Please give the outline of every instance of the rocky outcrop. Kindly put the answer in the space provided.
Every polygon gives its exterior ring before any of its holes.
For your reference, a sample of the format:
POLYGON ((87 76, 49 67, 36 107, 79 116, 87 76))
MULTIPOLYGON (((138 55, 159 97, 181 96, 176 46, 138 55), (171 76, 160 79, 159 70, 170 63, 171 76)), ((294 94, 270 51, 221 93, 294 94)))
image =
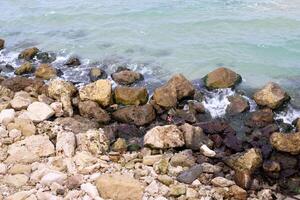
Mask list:
POLYGON ((278 151, 287 152, 293 154, 299 154, 300 152, 300 132, 287 134, 278 132, 276 132, 272 134, 270 138, 270 142, 274 148, 278 150, 278 151))
POLYGON ((210 89, 214 89, 229 88, 233 87, 239 83, 240 83, 242 79, 240 75, 229 69, 224 67, 221 67, 211 72, 204 77, 205 86, 210 89))
POLYGON ((118 86, 117 88, 116 86, 114 93, 115 101, 117 104, 130 105, 142 105, 148 102, 148 93, 146 88, 144 87, 132 87, 118 86))
POLYGON ((79 111, 81 116, 92 119, 96 119, 98 122, 102 123, 106 123, 110 121, 110 115, 97 104, 96 102, 92 101, 82 101, 78 103, 78 105, 79 111))
POLYGON ((39 52, 39 49, 35 47, 31 47, 33 48, 28 48, 24 50, 20 53, 18 57, 20 58, 18 59, 23 59, 28 60, 28 61, 33 59, 35 55, 39 52))
POLYGON ((261 89, 255 93, 253 97, 256 103, 261 106, 265 106, 272 109, 275 109, 281 106, 285 101, 289 100, 290 97, 288 95, 277 83, 270 82, 267 84, 261 89))
POLYGON ((130 85, 134 83, 143 78, 141 74, 137 72, 132 71, 126 68, 118 69, 117 72, 113 73, 112 75, 112 79, 119 84, 124 85, 130 85))
POLYGON ((48 64, 42 64, 36 69, 35 74, 35 75, 38 79, 39 78, 46 80, 49 80, 56 77, 57 75, 57 70, 55 68, 48 64))
POLYGON ((33 71, 33 67, 31 63, 30 62, 26 62, 24 63, 19 67, 15 70, 14 74, 17 75, 21 75, 31 73, 33 71))

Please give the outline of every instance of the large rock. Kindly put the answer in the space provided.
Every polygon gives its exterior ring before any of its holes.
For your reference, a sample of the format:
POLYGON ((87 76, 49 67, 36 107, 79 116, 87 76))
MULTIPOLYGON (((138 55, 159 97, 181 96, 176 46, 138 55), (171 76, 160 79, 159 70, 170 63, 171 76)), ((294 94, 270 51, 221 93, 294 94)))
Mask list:
POLYGON ((99 68, 95 67, 93 68, 91 68, 89 74, 89 75, 91 82, 94 82, 100 79, 104 79, 107 78, 107 75, 105 71, 99 68))
POLYGON ((121 69, 116 72, 112 74, 112 79, 119 84, 125 85, 129 85, 143 78, 141 74, 137 72, 135 72, 125 68, 126 69, 121 69))
POLYGON ((4 48, 5 44, 5 40, 1 39, 0 40, 0 50, 4 48))
POLYGON ((116 87, 114 92, 115 96, 114 95, 116 104, 131 105, 139 105, 147 103, 148 99, 148 93, 146 88, 144 87, 131 87, 120 86, 116 87))
POLYGON ((37 135, 33 135, 28 137, 21 141, 16 142, 8 147, 8 153, 9 155, 5 162, 10 163, 31 163, 37 161, 42 157, 45 157, 51 155, 55 152, 54 147, 54 146, 50 141, 48 136, 37 135))
POLYGON ((33 48, 29 48, 24 50, 20 53, 18 57, 20 58, 18 59, 22 59, 29 60, 33 59, 35 55, 39 52, 39 49, 35 47, 31 47, 33 48))
POLYGON ((27 109, 26 116, 34 122, 38 122, 37 123, 45 120, 51 117, 55 114, 54 110, 48 105, 44 103, 40 102, 35 102, 31 104, 30 104, 27 109))
POLYGON ((227 106, 226 111, 229 115, 235 115, 246 111, 249 110, 250 106, 248 101, 243 97, 239 95, 234 95, 236 96, 232 96, 228 97, 230 104, 227 106))
POLYGON ((10 101, 11 107, 15 109, 16 110, 28 109, 26 108, 32 103, 34 99, 31 97, 29 93, 22 91, 16 93, 15 94, 14 98, 10 101))
POLYGON ((255 111, 250 114, 249 119, 246 120, 245 124, 250 127, 254 127, 261 128, 273 123, 274 119, 274 114, 271 109, 267 108, 265 109, 263 109, 255 111))
POLYGON ((42 64, 36 69, 35 74, 35 75, 38 79, 39 78, 46 80, 49 80, 56 77, 57 75, 57 70, 49 64, 42 64))
POLYGON ((177 95, 176 88, 172 85, 164 85, 154 90, 153 98, 156 104, 157 104, 162 107, 167 108, 169 108, 176 107, 177 101, 177 95))
POLYGON ((181 147, 185 144, 184 140, 184 136, 182 132, 174 125, 167 125, 163 126, 157 126, 148 131, 144 137, 144 144, 145 146, 149 146, 152 148, 166 149, 167 148, 181 147))
POLYGON ((79 91, 80 99, 83 100, 91 100, 96 102, 103 106, 107 106, 111 104, 112 94, 112 86, 109 80, 98 80, 98 81, 91 83, 85 86, 79 91))
POLYGON ((241 82, 242 79, 240 75, 229 69, 224 67, 221 67, 211 72, 204 77, 205 86, 210 89, 230 88, 233 87, 240 82, 241 82))
POLYGON ((132 123, 136 125, 141 126, 151 123, 155 119, 156 115, 153 106, 149 104, 145 104, 147 105, 139 106, 131 106, 119 109, 113 113, 112 112, 112 117, 116 120, 125 123, 132 123))
POLYGON ((265 106, 271 108, 271 109, 275 109, 281 106, 285 101, 289 100, 290 97, 288 95, 278 84, 271 82, 270 82, 267 84, 261 89, 254 94, 254 99, 257 104, 261 106, 265 106))
POLYGON ((101 175, 96 181, 96 185, 101 197, 106 199, 121 200, 141 200, 142 198, 144 189, 141 183, 135 179, 125 175, 120 175, 114 174, 110 175, 106 174, 108 175, 101 175))
POLYGON ((31 63, 30 62, 26 62, 24 63, 19 67, 16 69, 14 73, 17 75, 21 75, 31 73, 33 71, 33 67, 31 63))
POLYGON ((183 98, 193 96, 195 92, 195 89, 191 82, 185 78, 182 74, 177 74, 173 76, 172 76, 170 80, 166 83, 169 85, 173 85, 176 90, 177 95, 177 99, 180 100, 183 98))
POLYGON ((15 92, 17 92, 23 90, 28 87, 32 87, 34 89, 39 93, 41 92, 44 86, 44 82, 42 80, 36 79, 32 79, 24 77, 18 76, 16 77, 8 78, 2 81, 1 84, 3 86, 15 92))
POLYGON ((90 129, 95 129, 99 128, 99 123, 93 120, 82 117, 78 115, 73 116, 75 117, 67 117, 59 118, 55 119, 54 123, 61 126, 65 129, 71 130, 74 134, 83 133, 89 130, 90 129))
POLYGON ((300 152, 300 132, 287 134, 283 133, 276 132, 272 134, 270 138, 270 142, 274 148, 278 150, 278 151, 287 152, 293 154, 299 154, 300 152))
POLYGON ((57 79, 50 81, 48 88, 48 93, 50 97, 55 99, 61 101, 63 105, 63 109, 68 116, 73 116, 73 109, 71 99, 72 97, 77 91, 76 87, 71 83, 69 82, 57 79))
POLYGON ((99 122, 102 123, 106 123, 110 121, 110 115, 95 102, 93 101, 81 101, 83 102, 79 102, 78 105, 79 111, 81 116, 88 118, 95 119, 99 122))

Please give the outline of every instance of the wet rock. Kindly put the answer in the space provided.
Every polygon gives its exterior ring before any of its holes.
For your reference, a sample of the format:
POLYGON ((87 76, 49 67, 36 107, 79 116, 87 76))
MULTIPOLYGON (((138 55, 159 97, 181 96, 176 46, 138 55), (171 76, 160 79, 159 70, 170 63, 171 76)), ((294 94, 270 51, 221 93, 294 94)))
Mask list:
POLYGON ((271 109, 275 109, 281 106, 285 101, 289 100, 290 97, 288 95, 277 83, 270 82, 267 84, 261 89, 255 93, 253 97, 256 103, 261 106, 265 106, 271 108, 271 109))
POLYGON ((79 91, 80 99, 84 101, 85 100, 91 100, 96 102, 105 107, 111 104, 112 94, 112 88, 111 84, 109 80, 98 80, 98 81, 91 83, 85 86, 79 91))
POLYGON ((235 200, 246 200, 247 198, 247 191, 240 187, 236 185, 234 185, 229 188, 231 194, 235 200))
POLYGON ((235 182, 227 179, 223 177, 216 177, 212 179, 211 182, 214 186, 219 187, 229 187, 235 185, 235 182))
POLYGON ((35 74, 35 75, 38 79, 39 78, 46 80, 49 80, 56 77, 57 75, 57 70, 49 64, 42 64, 36 69, 35 74))
POLYGON ((39 92, 43 89, 44 83, 42 80, 35 79, 31 79, 23 77, 17 76, 18 77, 14 77, 6 79, 1 82, 1 85, 15 92, 22 91, 20 90, 25 90, 25 88, 30 87, 34 88, 37 92, 39 92))
POLYGON ((156 104, 165 108, 171 108, 176 106, 177 102, 177 95, 176 88, 172 85, 164 85, 154 90, 153 98, 156 104))
POLYGON ((141 106, 131 106, 119 109, 116 111, 112 113, 112 117, 116 120, 125 123, 132 123, 138 126, 142 126, 150 123, 155 119, 156 115, 152 105, 148 104, 141 106))
POLYGON ((99 122, 102 123, 106 123, 110 121, 110 115, 97 104, 96 102, 92 101, 82 101, 78 103, 78 105, 79 111, 81 116, 88 118, 95 119, 99 122))
POLYGON ((99 68, 95 67, 94 67, 90 69, 89 75, 91 82, 94 82, 100 79, 106 79, 107 77, 107 75, 105 71, 99 68))
POLYGON ((210 89, 229 88, 233 87, 239 83, 240 83, 242 79, 240 75, 229 69, 224 67, 221 67, 211 72, 204 77, 205 86, 209 88, 210 89))
POLYGON ((15 70, 13 66, 9 64, 4 64, 6 65, 0 65, 0 72, 7 73, 15 72, 13 71, 15 70))
POLYGON ((23 113, 30 119, 34 122, 38 122, 37 123, 45 120, 51 117, 55 114, 52 108, 48 105, 44 103, 40 102, 33 102, 35 103, 30 104, 27 109, 27 112, 23 113))
POLYGON ((293 154, 299 154, 300 152, 300 132, 287 134, 283 133, 276 132, 272 134, 270 138, 270 142, 274 148, 278 150, 278 151, 287 152, 293 154))
POLYGON ((34 99, 31 97, 29 93, 22 91, 16 93, 15 94, 14 98, 10 101, 11 107, 15 109, 16 110, 28 109, 26 108, 32 103, 34 99))
POLYGON ((36 54, 36 58, 42 63, 51 63, 56 60, 56 55, 53 53, 43 52, 39 52, 36 54))
POLYGON ((199 177, 202 172, 203 172, 202 167, 201 165, 196 165, 192 167, 191 168, 180 173, 177 177, 177 181, 182 182, 180 183, 190 184, 199 177))
POLYGON ((16 142, 8 147, 8 153, 9 155, 5 162, 10 163, 24 163, 22 164, 31 163, 39 160, 39 158, 48 156, 54 153, 54 146, 50 141, 48 136, 37 135, 33 135, 28 137, 23 140, 16 142))
POLYGON ((121 200, 133 200, 142 199, 144 189, 140 182, 128 176, 124 175, 119 175, 115 174, 113 175, 101 175, 96 181, 96 185, 99 192, 102 198, 108 199, 121 200))
POLYGON ((195 163, 196 159, 193 155, 193 152, 190 150, 184 150, 184 151, 177 153, 171 158, 170 163, 171 165, 175 167, 179 166, 186 167, 192 167, 195 163))
POLYGON ((184 145, 184 137, 182 132, 174 125, 167 125, 163 126, 157 126, 148 131, 144 137, 144 144, 145 146, 149 146, 153 148, 158 148, 162 149, 169 148, 180 147, 184 145))
POLYGON ((172 116, 172 120, 173 120, 175 124, 182 124, 182 122, 195 123, 197 119, 195 113, 195 112, 188 110, 180 109, 176 109, 174 113, 170 113, 171 110, 169 111, 170 115, 168 116, 172 116))
POLYGON ((16 129, 21 131, 22 135, 25 136, 30 136, 35 134, 36 130, 36 128, 32 121, 32 120, 29 119, 15 118, 13 123, 9 123, 7 126, 7 129, 10 130, 16 129))
POLYGON ((232 96, 228 97, 230 104, 227 106, 226 111, 229 115, 235 115, 246 111, 249 110, 250 106, 248 101, 243 97, 238 95, 234 95, 236 96, 232 96))
POLYGON ((173 86, 176 90, 177 95, 177 99, 180 100, 186 97, 190 97, 194 95, 195 91, 195 89, 191 82, 185 78, 182 74, 175 74, 177 75, 173 75, 169 81, 168 80, 167 85, 173 86))
POLYGON ((18 59, 24 59, 29 61, 29 60, 33 59, 35 55, 39 52, 39 49, 35 47, 31 47, 33 48, 29 48, 24 50, 20 53, 18 57, 20 58, 18 59))
POLYGON ((1 39, 0 40, 0 50, 2 50, 4 48, 5 44, 5 40, 1 39))
POLYGON ((248 118, 245 123, 245 124, 250 127, 252 127, 261 128, 273 123, 274 119, 274 115, 272 111, 273 110, 267 109, 261 109, 263 110, 258 110, 250 114, 249 120, 248 118))
POLYGON ((75 115, 75 116, 71 118, 72 117, 58 118, 54 120, 55 124, 62 126, 64 129, 71 130, 74 134, 83 133, 89 130, 90 129, 95 129, 99 128, 99 126, 98 122, 75 115))
POLYGON ((263 164, 263 168, 265 172, 279 172, 281 170, 280 163, 275 161, 267 160, 269 161, 264 161, 263 164))
POLYGON ((76 87, 71 83, 69 82, 57 79, 50 81, 48 88, 48 93, 50 97, 62 102, 63 106, 63 109, 67 115, 68 116, 73 116, 73 109, 71 99, 72 97, 77 91, 76 87))
POLYGON ((33 71, 33 67, 31 63, 30 62, 26 62, 24 63, 19 67, 15 70, 14 74, 17 75, 21 75, 31 73, 33 71))
POLYGON ((117 72, 113 73, 112 75, 112 79, 119 84, 124 85, 129 85, 137 81, 142 79, 143 77, 140 73, 136 72, 130 70, 125 68, 126 69, 118 69, 117 72))
POLYGON ((142 105, 148 102, 148 93, 146 88, 144 87, 133 87, 117 86, 115 89, 114 93, 115 101, 117 104, 130 105, 142 105))
POLYGON ((74 57, 70 57, 66 62, 64 65, 72 67, 74 66, 78 66, 82 64, 81 63, 79 59, 80 58, 74 57))
POLYGON ((58 155, 62 154, 66 156, 67 157, 72 157, 74 154, 76 145, 76 141, 74 133, 67 131, 62 131, 57 134, 56 145, 56 154, 58 155))

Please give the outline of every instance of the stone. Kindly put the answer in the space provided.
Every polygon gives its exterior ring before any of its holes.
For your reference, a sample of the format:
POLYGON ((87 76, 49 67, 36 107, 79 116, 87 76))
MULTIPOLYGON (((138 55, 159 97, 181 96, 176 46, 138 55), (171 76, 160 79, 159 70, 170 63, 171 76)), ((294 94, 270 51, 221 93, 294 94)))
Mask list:
POLYGON ((60 102, 54 102, 50 104, 50 107, 54 110, 56 118, 57 117, 62 117, 64 115, 63 104, 60 102))
POLYGON ((265 108, 267 109, 263 109, 255 111, 251 113, 249 118, 245 123, 247 126, 252 127, 260 128, 264 127, 273 123, 274 119, 274 114, 271 109, 265 108))
POLYGON ((73 190, 71 189, 79 188, 82 183, 84 182, 84 178, 83 175, 79 174, 77 174, 75 175, 69 176, 66 181, 66 185, 68 189, 73 190))
POLYGON ((157 177, 158 181, 162 183, 167 186, 169 186, 174 183, 173 177, 172 179, 170 176, 166 175, 158 175, 157 177))
POLYGON ((199 196, 198 191, 194 190, 196 189, 190 188, 188 187, 186 191, 186 197, 189 199, 195 199, 193 200, 198 199, 200 198, 198 198, 199 196))
POLYGON ((127 149, 127 145, 126 140, 122 138, 118 138, 114 143, 112 146, 112 151, 119 152, 125 152, 127 149))
POLYGON ((187 170, 186 170, 182 172, 178 175, 176 180, 182 183, 189 184, 190 184, 198 178, 202 173, 203 172, 202 167, 201 165, 196 165, 192 167, 187 170))
POLYGON ((193 156, 193 152, 190 150, 185 150, 178 153, 177 153, 171 158, 170 163, 171 165, 175 167, 179 166, 186 167, 193 167, 191 166, 195 165, 196 158, 193 156))
POLYGON ((134 124, 138 126, 142 126, 148 124, 150 124, 156 117, 155 111, 152 105, 148 104, 140 106, 130 106, 119 109, 116 111, 112 113, 112 117, 117 121, 124 123, 130 123, 134 124))
POLYGON ((58 118, 54 120, 55 124, 61 126, 65 129, 72 131, 74 134, 83 133, 87 132, 89 129, 98 129, 99 127, 99 123, 90 119, 84 118, 80 116, 76 115, 73 117, 68 117, 58 118))
POLYGON ((39 78, 46 80, 49 80, 55 78, 57 75, 57 70, 49 64, 40 64, 40 66, 36 69, 35 74, 36 77, 39 78))
POLYGON ((229 189, 230 192, 234 199, 239 200, 246 200, 247 198, 247 191, 240 187, 236 185, 232 185, 229 189))
POLYGON ((216 152, 207 147, 207 145, 203 145, 200 147, 200 151, 204 156, 211 157, 215 157, 216 156, 216 152))
POLYGON ((119 84, 124 85, 130 85, 142 79, 143 78, 141 74, 137 72, 135 72, 125 68, 126 69, 118 69, 117 72, 113 73, 112 75, 112 79, 119 84))
POLYGON ((78 104, 79 111, 81 116, 92 119, 96 119, 99 123, 108 123, 110 120, 110 115, 95 102, 93 101, 89 101, 90 100, 86 101, 80 101, 78 104))
POLYGON ((21 75, 31 73, 33 71, 33 67, 31 63, 30 62, 26 62, 24 63, 19 67, 15 70, 14 74, 17 75, 21 75))
POLYGON ((17 92, 25 89, 30 87, 36 91, 38 93, 44 92, 43 91, 44 87, 44 83, 42 80, 38 79, 32 79, 20 76, 16 76, 16 77, 7 78, 1 82, 1 85, 9 89, 14 92, 17 92))
POLYGON ((28 61, 33 59, 35 55, 39 52, 39 49, 35 47, 31 47, 33 48, 28 48, 24 50, 20 53, 18 57, 20 58, 18 59, 23 59, 28 60, 28 61))
POLYGON ((154 164, 155 163, 159 161, 162 157, 162 155, 147 155, 143 157, 143 163, 144 165, 153 166, 154 164))
POLYGON ((19 139, 20 139, 20 138, 22 135, 21 131, 16 129, 13 129, 9 131, 9 137, 15 141, 19 139))
POLYGON ((3 181, 7 184, 14 187, 19 188, 23 186, 27 183, 29 179, 28 176, 27 176, 23 174, 17 174, 15 175, 10 175, 4 176, 3 181))
POLYGON ((221 167, 217 165, 213 165, 209 163, 205 162, 201 164, 201 166, 204 174, 205 173, 217 174, 220 173, 222 171, 222 167, 221 167))
POLYGON ((256 92, 253 97, 256 103, 261 106, 265 106, 271 109, 275 109, 279 107, 285 102, 290 99, 290 98, 286 92, 276 83, 272 82, 269 82, 261 89, 256 92))
POLYGON ((229 69, 224 67, 221 67, 211 72, 204 77, 204 82, 206 87, 210 89, 214 89, 229 88, 233 87, 239 83, 240 83, 242 79, 240 75, 229 69))
POLYGON ((169 156, 162 156, 162 158, 157 162, 153 165, 153 167, 157 173, 162 174, 167 174, 169 169, 169 160, 170 160, 169 156))
POLYGON ((2 50, 5 46, 5 40, 1 39, 0 40, 0 50, 2 50))
POLYGON ((31 163, 39 160, 39 158, 48 156, 53 154, 54 152, 54 146, 50 141, 48 136, 37 135, 33 135, 28 137, 23 140, 16 142, 8 147, 8 157, 5 162, 10 163, 24 163, 22 164, 31 163))
POLYGON ((115 101, 117 104, 130 105, 142 105, 148 102, 148 93, 146 88, 144 87, 132 87, 122 86, 118 86, 115 88, 114 95, 115 101))
POLYGON ((40 102, 34 102, 28 106, 26 114, 30 120, 31 119, 34 122, 40 122, 50 118, 51 117, 55 114, 54 110, 48 105, 44 103, 40 102))
POLYGON ((235 183, 240 187, 244 189, 249 189, 253 181, 252 182, 252 178, 250 172, 246 171, 235 171, 234 178, 235 183))
POLYGON ((281 168, 280 163, 275 161, 269 160, 265 161, 263 163, 263 170, 266 172, 280 172, 281 168))
POLYGON ((236 182, 227 179, 223 177, 216 177, 212 179, 211 182, 214 186, 219 187, 229 187, 236 184, 234 183, 236 182))
POLYGON ((51 172, 47 173, 41 178, 40 183, 46 186, 50 186, 54 183, 57 183, 61 185, 64 183, 67 178, 67 175, 61 172, 57 171, 49 171, 51 172))
POLYGON ((108 174, 104 174, 99 177, 96 181, 96 186, 102 198, 108 199, 121 200, 133 200, 142 199, 144 189, 141 183, 135 179, 130 177, 126 175, 108 174))
POLYGON ((173 86, 176 90, 177 95, 177 99, 180 100, 186 97, 190 97, 194 95, 195 91, 195 89, 191 82, 185 78, 182 74, 176 74, 171 77, 171 79, 166 83, 169 85, 173 86))
POLYGON ((80 58, 75 57, 71 57, 65 62, 67 63, 63 64, 71 67, 73 66, 77 66, 81 65, 81 63, 79 59, 80 58))
POLYGON ((0 97, 3 98, 1 97, 13 98, 14 96, 14 92, 6 87, 1 85, 0 86, 0 97))
POLYGON ((160 87, 155 89, 153 94, 153 98, 156 104, 157 104, 162 107, 167 108, 169 108, 176 107, 177 101, 177 93, 176 89, 174 85, 164 85, 160 87))
POLYGON ((273 132, 270 138, 270 142, 275 149, 279 151, 291 153, 291 154, 295 155, 300 153, 300 132, 294 133, 293 133, 285 134, 287 133, 273 132))
POLYGON ((107 106, 111 104, 112 94, 112 86, 109 80, 98 80, 98 81, 88 84, 82 88, 80 89, 79 94, 81 100, 90 100, 94 101, 98 103, 102 106, 107 106))
POLYGON ((94 82, 100 79, 104 79, 107 78, 107 75, 104 70, 101 69, 96 67, 94 67, 90 69, 89 74, 89 75, 91 82, 94 82))
POLYGON ((51 63, 55 61, 56 59, 56 54, 51 52, 38 52, 36 56, 37 59, 42 63, 51 63))
POLYGON ((56 154, 58 155, 62 154, 66 156, 67 157, 71 157, 74 155, 76 144, 76 139, 74 133, 69 131, 62 131, 57 134, 56 150, 56 154))
POLYGON ((144 145, 153 148, 165 149, 168 148, 181 147, 185 144, 184 141, 184 137, 182 132, 174 125, 167 125, 163 126, 157 126, 148 131, 144 137, 144 145))
POLYGON ((8 171, 9 174, 14 174, 12 175, 19 174, 30 174, 31 172, 31 167, 30 165, 20 164, 14 164, 8 171))
POLYGON ((236 95, 228 97, 230 104, 227 106, 226 111, 229 115, 236 115, 240 113, 242 113, 250 109, 250 106, 248 101, 243 97, 239 95, 236 95))
POLYGON ((88 194, 92 199, 96 199, 99 198, 99 194, 97 188, 97 187, 90 183, 85 183, 83 184, 82 184, 80 188, 81 188, 81 190, 88 194))
POLYGON ((10 101, 11 107, 15 109, 16 110, 18 110, 27 109, 27 108, 34 100, 30 95, 29 93, 22 91, 16 93, 15 94, 14 98, 10 101))
POLYGON ((28 119, 19 118, 15 118, 13 123, 9 123, 7 126, 7 129, 10 130, 15 129, 20 130, 23 136, 30 136, 35 134, 36 132, 36 128, 32 120, 28 119))
POLYGON ((176 185, 174 184, 170 186, 170 190, 169 195, 171 196, 178 197, 182 195, 185 195, 186 193, 186 186, 182 184, 178 184, 176 185))
POLYGON ((5 109, 1 111, 0 114, 0 124, 6 125, 13 121, 15 116, 15 112, 14 109, 5 109))
MULTIPOLYGON (((35 189, 31 189, 33 190, 23 191, 17 192, 7 197, 7 200, 30 200, 32 199, 28 199, 32 194, 36 192, 36 190, 35 189)), ((32 200, 34 200, 33 198, 32 200)))

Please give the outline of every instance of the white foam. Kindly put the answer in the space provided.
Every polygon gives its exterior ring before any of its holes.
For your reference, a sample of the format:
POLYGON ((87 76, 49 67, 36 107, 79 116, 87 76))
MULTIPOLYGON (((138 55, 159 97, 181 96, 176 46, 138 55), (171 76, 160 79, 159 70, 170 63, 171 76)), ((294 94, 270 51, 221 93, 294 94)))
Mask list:
POLYGON ((278 113, 275 113, 275 119, 278 120, 283 120, 283 122, 288 124, 292 124, 292 122, 296 119, 300 117, 300 110, 298 109, 293 108, 291 105, 288 105, 287 109, 278 113))

